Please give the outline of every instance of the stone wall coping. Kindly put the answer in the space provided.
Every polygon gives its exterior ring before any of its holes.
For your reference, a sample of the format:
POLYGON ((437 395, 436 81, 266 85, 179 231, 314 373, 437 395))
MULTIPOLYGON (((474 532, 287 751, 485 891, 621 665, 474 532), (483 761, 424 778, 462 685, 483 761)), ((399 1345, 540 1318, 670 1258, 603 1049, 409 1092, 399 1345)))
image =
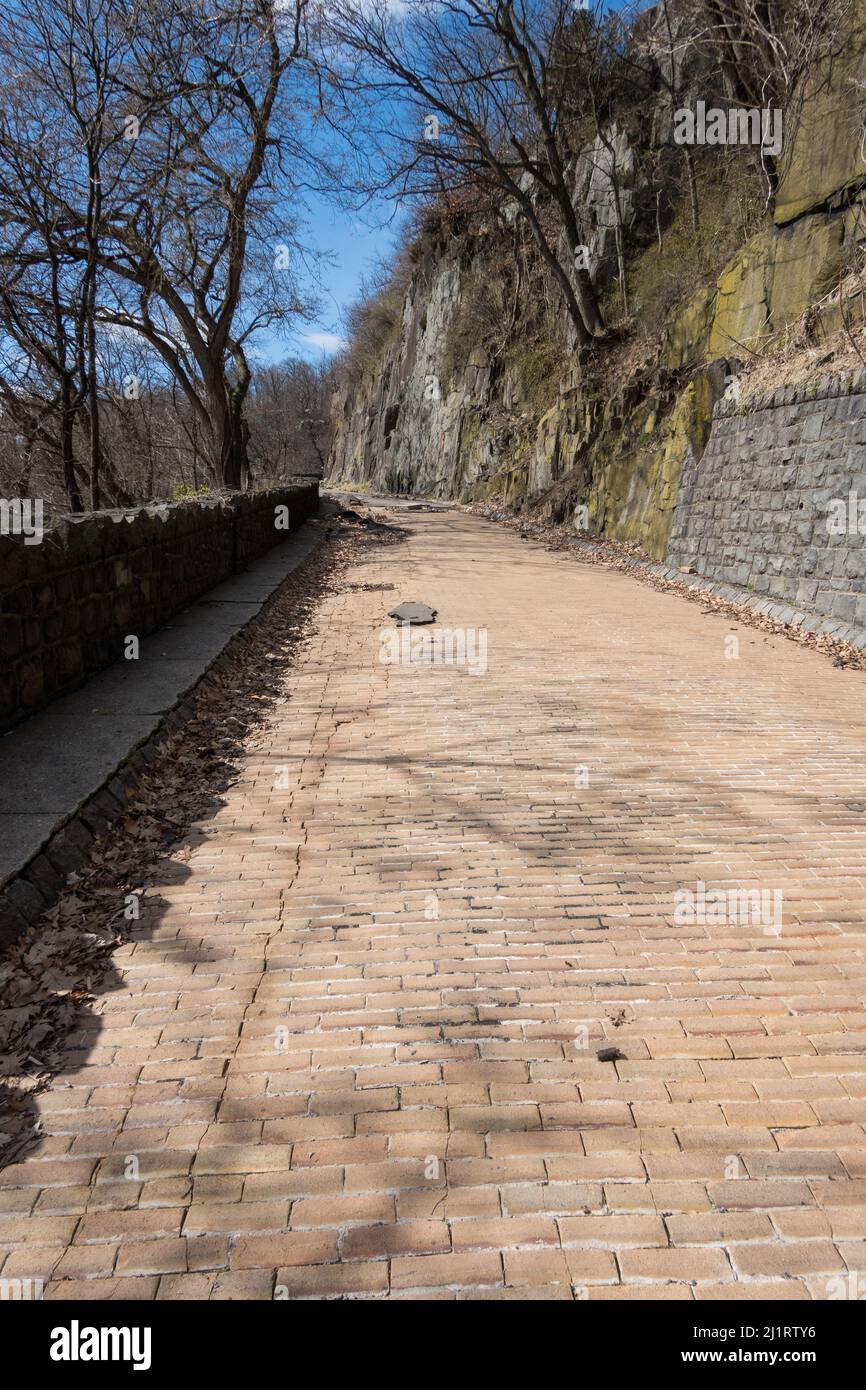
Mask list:
POLYGON ((850 395, 866 394, 866 367, 841 375, 822 376, 814 381, 779 387, 772 391, 743 403, 734 398, 723 397, 716 403, 713 413, 713 419, 721 419, 739 415, 743 417, 784 406, 803 404, 850 395))
MULTIPOLYGON (((45 526, 45 538, 63 544, 74 533, 79 533, 83 530, 93 532, 124 524, 129 525, 151 521, 168 524, 175 520, 193 519, 205 510, 238 509, 257 505, 272 497, 276 506, 288 494, 306 490, 318 480, 307 477, 298 477, 272 488, 246 492, 234 491, 178 501, 158 501, 126 508, 109 508, 78 513, 59 513, 45 526)), ((23 543, 23 537, 9 535, 1 538, 16 543, 23 543)))

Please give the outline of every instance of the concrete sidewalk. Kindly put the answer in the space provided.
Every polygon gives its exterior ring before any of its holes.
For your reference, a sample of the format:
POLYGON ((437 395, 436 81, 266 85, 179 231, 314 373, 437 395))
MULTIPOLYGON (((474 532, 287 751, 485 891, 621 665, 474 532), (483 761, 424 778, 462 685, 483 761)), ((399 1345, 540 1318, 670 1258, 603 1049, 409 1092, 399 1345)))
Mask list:
POLYGON ((90 839, 86 809, 91 802, 92 821, 97 822, 99 810, 91 801, 120 775, 135 751, 142 749, 231 641, 255 617, 280 583, 308 556, 321 539, 321 529, 308 523, 252 564, 249 569, 222 582, 156 632, 141 640, 138 660, 118 662, 0 738, 0 947, 15 938, 50 902, 90 839))

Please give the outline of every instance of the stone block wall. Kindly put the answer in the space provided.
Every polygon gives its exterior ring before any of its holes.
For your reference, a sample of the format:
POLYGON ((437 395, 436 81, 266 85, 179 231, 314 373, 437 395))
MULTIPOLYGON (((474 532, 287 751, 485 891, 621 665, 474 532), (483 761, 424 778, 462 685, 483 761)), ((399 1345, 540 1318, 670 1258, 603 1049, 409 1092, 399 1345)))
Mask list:
POLYGON ((6 729, 122 656, 126 635, 145 636, 211 588, 287 537, 275 525, 276 507, 287 507, 292 531, 318 509, 318 484, 306 480, 269 491, 66 518, 46 531, 39 545, 25 545, 22 537, 0 535, 0 730, 6 729))
POLYGON ((742 409, 735 400, 722 399, 715 408, 711 433, 701 458, 689 457, 683 465, 667 557, 669 565, 692 568, 701 576, 746 588, 778 602, 848 624, 866 626, 866 536, 857 529, 856 500, 862 500, 862 528, 866 531, 866 371, 847 378, 827 378, 804 387, 784 387, 742 409), (831 523, 841 502, 848 511, 850 494, 854 493, 853 525, 835 534, 831 523))

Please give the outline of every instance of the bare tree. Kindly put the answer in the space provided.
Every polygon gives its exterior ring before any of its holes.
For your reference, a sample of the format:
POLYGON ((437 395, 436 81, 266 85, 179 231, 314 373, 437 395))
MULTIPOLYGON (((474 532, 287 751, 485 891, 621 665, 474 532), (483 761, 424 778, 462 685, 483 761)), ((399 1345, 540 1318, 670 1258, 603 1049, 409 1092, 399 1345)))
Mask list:
POLYGON ((257 373, 250 402, 251 455, 260 474, 273 483, 291 475, 323 476, 330 447, 332 429, 329 408, 333 384, 331 367, 327 362, 313 363, 299 359, 289 359, 257 373))
POLYGON ((32 107, 28 86, 18 83, 15 100, 10 100, 10 76, 7 69, 0 115, 0 178, 4 194, 0 214, 0 384, 4 421, 25 441, 28 475, 37 452, 59 456, 67 506, 73 511, 83 510, 82 481, 76 467, 74 437, 76 416, 86 395, 78 330, 84 319, 85 285, 78 265, 68 252, 56 198, 45 189, 59 177, 63 142, 42 109, 32 107))
POLYGON ((626 236, 625 191, 619 157, 624 124, 653 89, 649 76, 633 58, 635 16, 631 11, 611 10, 605 0, 587 0, 561 35, 550 59, 563 69, 561 83, 566 95, 564 110, 577 142, 588 126, 594 138, 581 148, 577 168, 589 166, 607 187, 613 212, 616 262, 624 315, 630 313, 626 269, 626 236))
MULTIPOLYGON (((803 94, 803 78, 820 57, 845 44, 852 21, 852 0, 786 0, 783 4, 767 0, 688 0, 691 44, 711 57, 721 75, 725 99, 733 104, 760 108, 773 107, 784 111, 788 135, 798 116, 797 105, 803 94)), ((762 144, 755 149, 755 157, 766 186, 768 207, 772 208, 778 183, 778 158, 762 144)))
POLYGON ((381 159, 387 171, 384 182, 395 195, 420 194, 433 197, 447 189, 475 186, 491 189, 527 223, 548 271, 561 292, 578 344, 585 347, 604 329, 594 286, 580 254, 582 236, 572 199, 571 176, 576 148, 567 118, 569 93, 579 76, 551 58, 564 34, 581 15, 569 0, 410 0, 395 9, 384 0, 337 0, 326 9, 331 68, 345 104, 346 119, 363 133, 363 168, 368 174, 381 159))
MULTIPOLYGON (((296 116, 316 98, 304 57, 306 0, 132 0, 33 0, 16 32, 0 42, 1 81, 23 95, 27 121, 7 116, 0 130, 0 166, 13 177, 0 188, 0 261, 7 288, 7 312, 35 278, 50 279, 53 256, 59 272, 57 300, 68 358, 52 367, 85 443, 92 506, 98 506, 111 468, 101 444, 99 338, 110 330, 134 330, 178 384, 197 420, 196 437, 220 486, 243 487, 249 479, 245 406, 252 375, 246 347, 255 333, 305 312, 298 270, 304 255, 291 207, 304 170, 321 169, 309 146, 309 130, 290 122, 286 88, 289 72, 297 71, 292 93, 296 116), (274 135, 279 117, 284 138, 274 135)), ((49 293, 31 294, 28 304, 32 330, 37 306, 45 319, 41 339, 58 339, 49 293)), ((64 424, 66 487, 71 500, 76 463, 71 459, 72 435, 64 424)), ((33 351, 31 342, 18 356, 23 363, 33 351)))
POLYGON ((256 330, 300 309, 300 298, 292 276, 292 254, 298 248, 284 198, 285 161, 300 149, 300 137, 289 136, 278 146, 272 130, 287 74, 303 52, 305 0, 281 8, 272 0, 247 0, 199 17, 157 0, 135 41, 138 67, 129 89, 145 115, 136 143, 135 185, 119 208, 107 210, 100 262, 116 295, 98 310, 101 321, 135 329, 148 341, 174 375, 195 412, 221 485, 240 488, 248 483, 247 430, 243 409, 252 377, 245 346, 256 330))
MULTIPOLYGON (((676 111, 682 107, 683 99, 682 69, 684 61, 689 52, 694 50, 687 18, 680 7, 675 15, 669 0, 660 0, 650 23, 634 24, 635 40, 630 61, 639 62, 642 57, 649 60, 653 74, 661 83, 668 99, 669 114, 671 122, 676 111)), ((692 229, 697 234, 699 227, 699 205, 694 155, 691 145, 683 144, 678 146, 685 169, 692 229)), ((661 196, 661 178, 656 178, 657 196, 661 196)), ((659 173, 664 166, 662 160, 658 157, 657 166, 659 173)))

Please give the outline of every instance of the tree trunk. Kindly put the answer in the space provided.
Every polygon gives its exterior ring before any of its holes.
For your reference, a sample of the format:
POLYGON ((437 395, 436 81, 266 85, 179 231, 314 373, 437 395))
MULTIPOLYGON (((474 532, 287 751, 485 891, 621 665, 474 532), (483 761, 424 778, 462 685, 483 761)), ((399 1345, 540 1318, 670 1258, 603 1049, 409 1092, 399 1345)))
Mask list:
POLYGON ((83 501, 75 473, 74 448, 73 436, 75 409, 72 403, 72 386, 68 377, 64 375, 61 385, 61 403, 60 426, 61 457, 64 482, 69 508, 72 513, 81 513, 84 509, 83 501))
POLYGON ((99 407, 97 391, 96 318, 97 286, 97 269, 99 253, 99 231, 102 212, 102 192, 99 153, 102 137, 102 98, 100 93, 98 110, 93 129, 88 132, 88 198, 85 229, 87 252, 84 302, 86 318, 87 393, 90 457, 90 504, 93 511, 99 510, 101 503, 101 464, 99 407))
POLYGON ((101 503, 101 487, 100 468, 101 464, 99 411, 97 390, 95 306, 95 284, 91 291, 91 307, 88 315, 87 334, 88 340, 87 351, 88 402, 90 473, 90 506, 93 511, 99 510, 101 503))
POLYGON ((243 399, 238 400, 235 391, 229 390, 227 394, 228 398, 216 413, 219 427, 217 442, 218 450, 217 476, 221 485, 228 490, 246 490, 249 475, 248 454, 248 427, 243 416, 243 399))
POLYGON ((699 229, 699 212, 697 188, 693 154, 690 147, 683 145, 683 152, 686 166, 692 225, 693 230, 696 234, 699 229))
POLYGON ((616 152, 613 144, 604 133, 600 124, 598 130, 599 137, 607 153, 610 162, 609 177, 614 202, 615 220, 615 246, 624 316, 628 317, 630 310, 626 270, 624 238, 624 222, 616 162, 616 152))
POLYGON ((574 328, 578 344, 584 348, 591 342, 593 334, 588 327, 576 290, 571 278, 548 243, 530 200, 526 199, 523 204, 523 210, 528 220, 542 259, 558 283, 563 296, 570 319, 574 328))

